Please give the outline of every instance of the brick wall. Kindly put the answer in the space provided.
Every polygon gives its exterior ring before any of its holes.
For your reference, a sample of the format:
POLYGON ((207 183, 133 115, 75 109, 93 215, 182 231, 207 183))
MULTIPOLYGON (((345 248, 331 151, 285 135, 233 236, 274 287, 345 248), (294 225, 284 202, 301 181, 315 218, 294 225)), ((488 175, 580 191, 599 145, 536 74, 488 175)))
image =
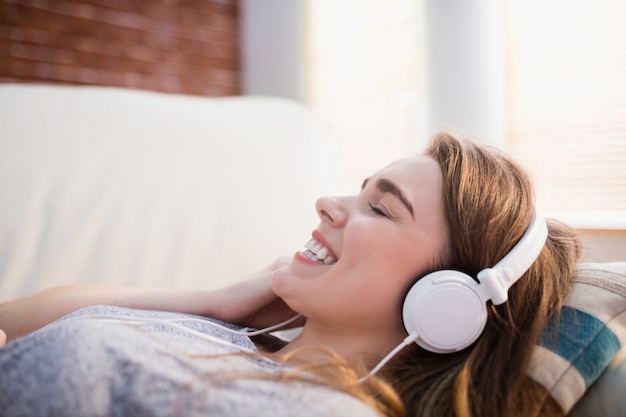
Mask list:
POLYGON ((0 82, 37 82, 118 86, 176 93, 211 96, 240 94, 240 78, 238 0, 0 0, 0 82))

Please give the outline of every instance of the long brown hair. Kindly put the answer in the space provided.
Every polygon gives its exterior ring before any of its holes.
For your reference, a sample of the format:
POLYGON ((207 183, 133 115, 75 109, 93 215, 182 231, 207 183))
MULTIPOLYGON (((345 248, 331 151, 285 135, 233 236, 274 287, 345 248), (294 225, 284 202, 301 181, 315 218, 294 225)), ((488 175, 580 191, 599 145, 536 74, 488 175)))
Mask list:
MULTIPOLYGON (((290 377, 307 379, 307 373, 313 372, 313 382, 320 382, 361 399, 383 416, 464 417, 564 416, 563 412, 554 402, 545 404, 539 387, 525 374, 536 343, 552 314, 557 314, 572 286, 581 250, 579 238, 571 228, 555 220, 548 219, 548 239, 537 260, 509 291, 508 301, 501 305, 488 304, 488 319, 483 333, 473 345, 457 353, 444 355, 428 352, 414 343, 390 361, 379 374, 359 384, 358 377, 364 375, 364 370, 354 369, 340 358, 329 355, 329 359, 289 373, 290 377)), ((525 171, 511 158, 496 149, 446 133, 439 133, 424 152, 439 163, 443 177, 443 203, 449 234, 448 246, 437 260, 436 268, 457 269, 474 276, 483 269, 493 266, 507 254, 527 229, 534 213, 535 204, 532 183, 525 171)))
MULTIPOLYGON (((415 345, 408 348, 384 368, 383 375, 392 385, 403 400, 409 416, 431 417, 454 416, 472 417, 485 416, 529 416, 538 414, 537 406, 525 392, 532 383, 525 375, 532 351, 550 315, 558 311, 573 283, 576 265, 580 255, 580 241, 572 229, 554 220, 548 220, 549 235, 546 245, 533 265, 509 291, 509 300, 500 306, 489 304, 487 325, 478 341, 463 351, 447 355, 430 353, 415 345)), ((446 133, 439 133, 425 152, 439 163, 443 177, 443 193, 445 216, 449 230, 449 243, 438 267, 458 269, 474 276, 482 269, 495 265, 516 243, 530 224, 535 204, 531 180, 515 161, 496 149, 446 133)), ((558 408, 553 415, 564 415, 558 408)))

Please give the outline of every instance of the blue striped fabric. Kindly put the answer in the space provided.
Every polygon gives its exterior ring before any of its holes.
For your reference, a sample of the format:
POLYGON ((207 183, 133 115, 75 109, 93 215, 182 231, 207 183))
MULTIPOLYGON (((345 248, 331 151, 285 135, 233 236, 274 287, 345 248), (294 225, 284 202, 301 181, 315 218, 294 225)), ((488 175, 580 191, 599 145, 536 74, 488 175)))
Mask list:
POLYGON ((599 378, 626 343, 626 263, 605 263, 603 264, 582 264, 579 268, 576 281, 559 316, 549 324, 535 350, 527 373, 545 388, 547 393, 568 413, 583 396, 591 385, 599 378))
POLYGON ((568 361, 578 370, 585 381, 587 388, 595 381, 621 348, 620 341, 613 331, 608 328, 604 322, 589 314, 572 307, 566 306, 562 309, 559 319, 551 322, 545 332, 540 344, 568 361))

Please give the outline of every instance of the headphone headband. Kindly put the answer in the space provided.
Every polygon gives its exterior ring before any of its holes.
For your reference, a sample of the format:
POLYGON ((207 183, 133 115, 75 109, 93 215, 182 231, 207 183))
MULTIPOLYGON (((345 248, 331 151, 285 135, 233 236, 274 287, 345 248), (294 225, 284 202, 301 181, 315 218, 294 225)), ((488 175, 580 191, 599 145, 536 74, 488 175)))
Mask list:
POLYGON ((536 210, 532 220, 528 228, 515 246, 495 265, 491 268, 487 268, 479 272, 477 276, 480 283, 484 285, 488 295, 485 299, 491 299, 494 304, 502 304, 508 299, 507 291, 530 267, 537 258, 544 246, 547 239, 548 231, 547 225, 545 220, 536 210))

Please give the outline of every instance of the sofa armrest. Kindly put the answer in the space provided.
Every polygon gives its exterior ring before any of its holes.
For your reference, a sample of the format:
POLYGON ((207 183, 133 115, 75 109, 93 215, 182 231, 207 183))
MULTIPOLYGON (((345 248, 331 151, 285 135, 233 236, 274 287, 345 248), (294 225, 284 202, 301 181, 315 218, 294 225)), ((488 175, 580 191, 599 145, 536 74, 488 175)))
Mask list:
POLYGON ((345 192, 347 182, 325 124, 303 105, 285 99, 262 97, 203 98, 106 87, 92 87, 0 84, 0 302, 61 283, 91 282, 172 287, 214 287, 247 276, 281 256, 292 254, 304 245, 318 221, 314 206, 318 196, 345 192))

